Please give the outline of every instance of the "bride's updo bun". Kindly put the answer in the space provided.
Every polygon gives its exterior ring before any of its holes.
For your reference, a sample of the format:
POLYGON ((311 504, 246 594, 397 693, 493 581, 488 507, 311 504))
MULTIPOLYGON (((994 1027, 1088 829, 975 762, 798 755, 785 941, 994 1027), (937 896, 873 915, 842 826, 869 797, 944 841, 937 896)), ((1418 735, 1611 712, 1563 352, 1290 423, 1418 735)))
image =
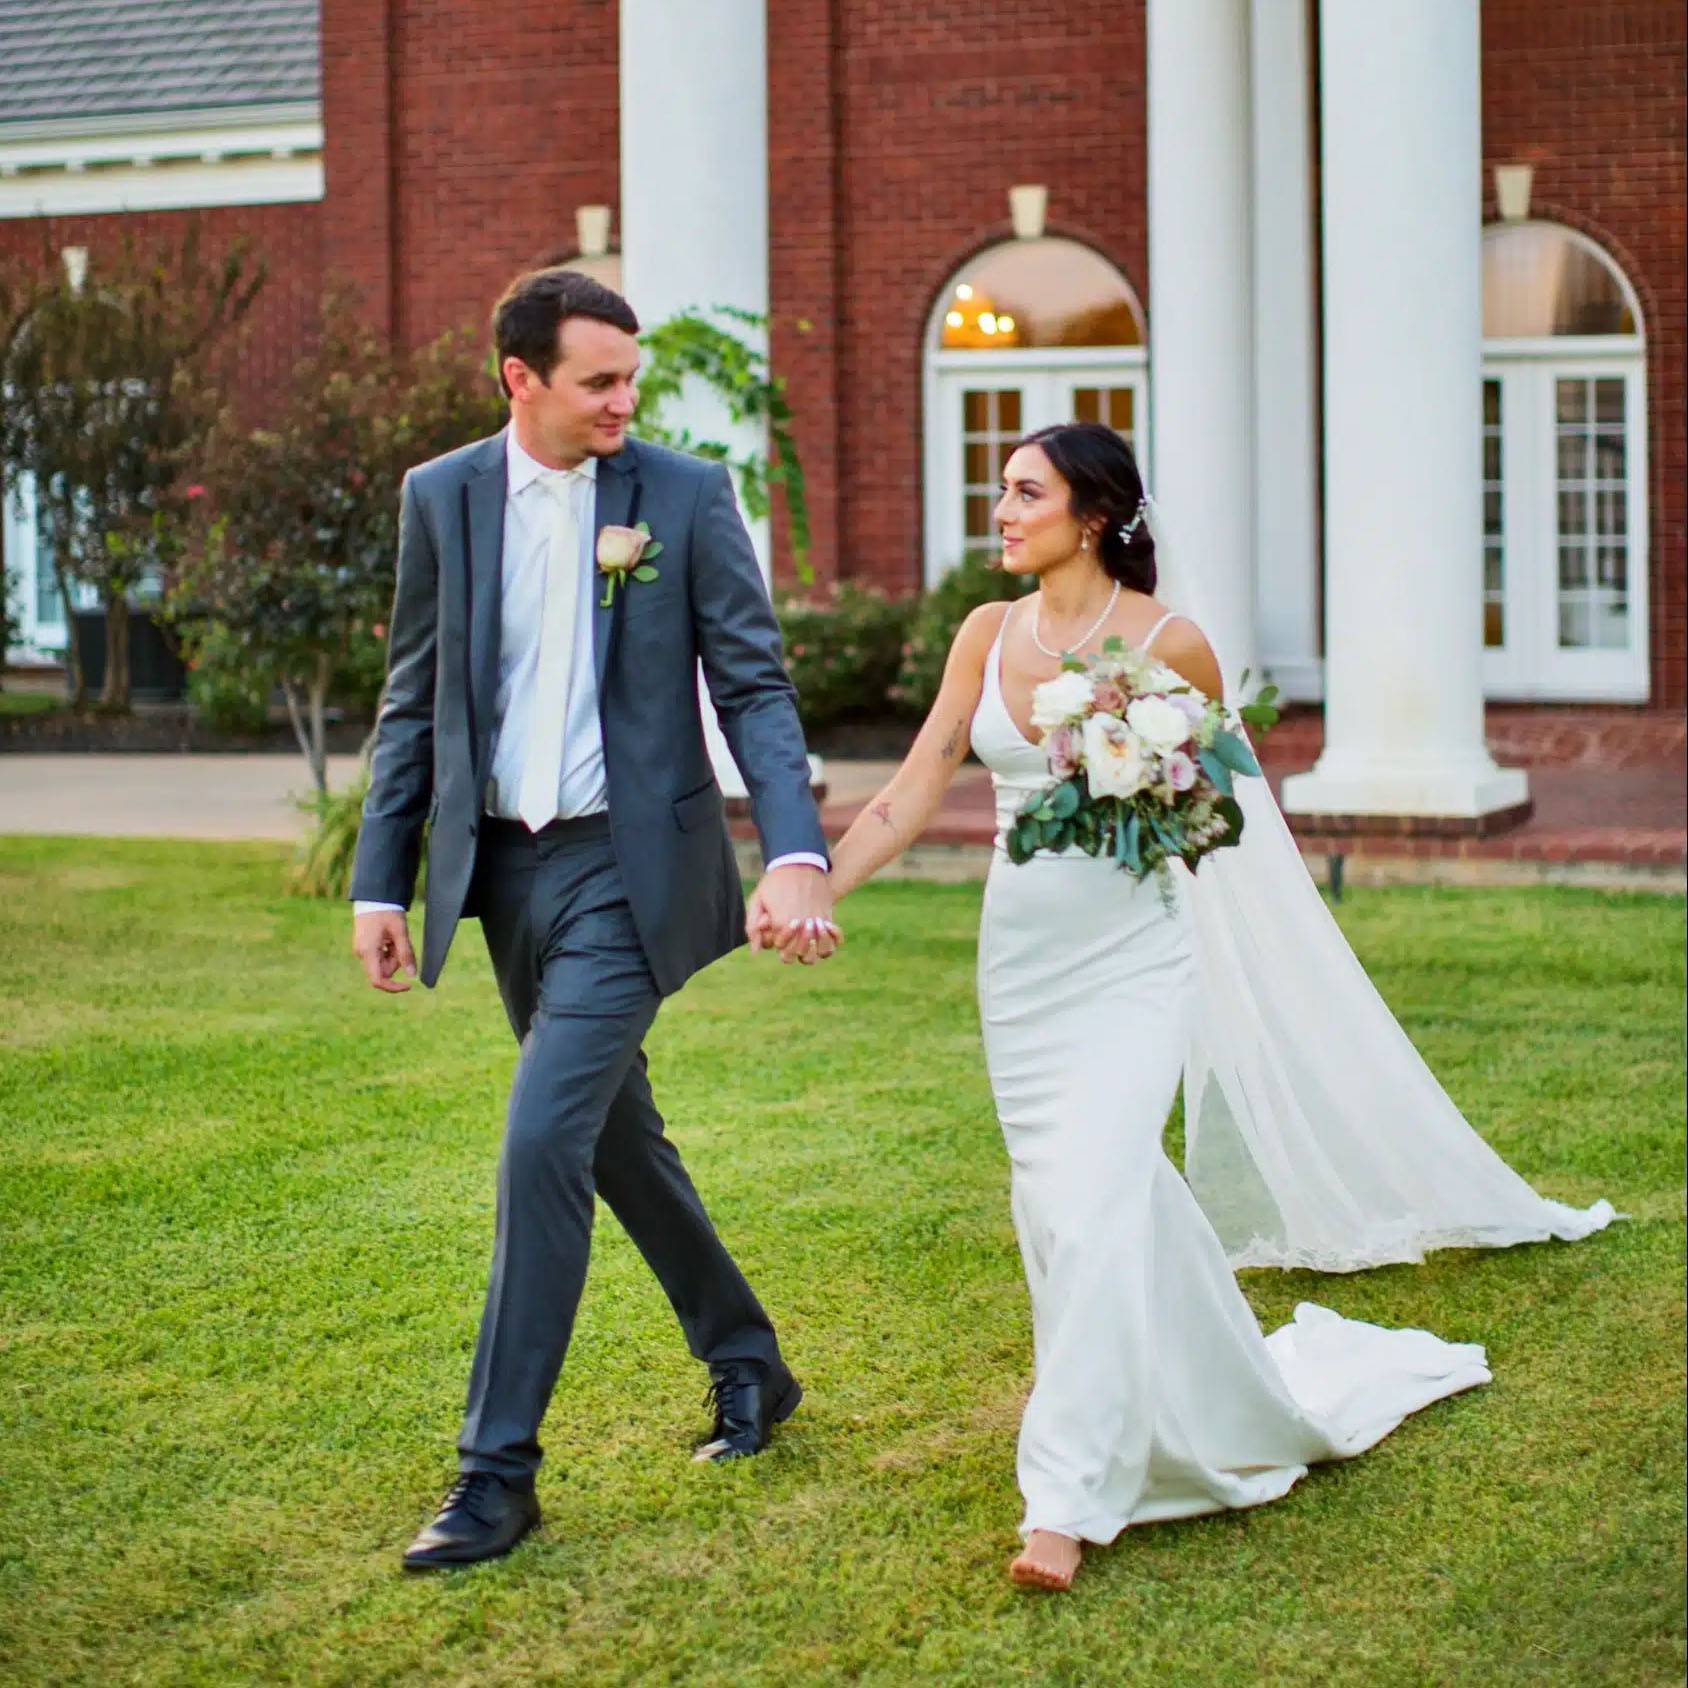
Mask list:
POLYGON ((1157 579, 1154 542, 1144 513, 1144 488, 1133 451, 1117 432, 1101 423, 1077 422, 1053 425, 1026 435, 1018 444, 1039 447, 1070 487, 1072 516, 1089 527, 1100 519, 1099 558, 1106 573, 1123 587, 1152 595, 1157 579))

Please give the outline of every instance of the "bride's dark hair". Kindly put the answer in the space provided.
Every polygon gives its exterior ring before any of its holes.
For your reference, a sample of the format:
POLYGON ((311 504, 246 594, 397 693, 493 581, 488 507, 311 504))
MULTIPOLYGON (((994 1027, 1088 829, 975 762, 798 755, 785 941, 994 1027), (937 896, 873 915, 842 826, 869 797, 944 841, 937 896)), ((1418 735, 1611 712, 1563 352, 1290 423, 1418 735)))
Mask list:
POLYGON ((1071 492, 1071 514, 1088 527, 1100 518, 1099 559, 1105 572, 1122 586, 1147 594, 1154 593, 1157 577, 1154 542, 1145 519, 1143 482, 1132 449, 1114 430, 1100 423, 1075 422, 1052 425, 1026 435, 1018 445, 1039 447, 1068 484, 1071 492))

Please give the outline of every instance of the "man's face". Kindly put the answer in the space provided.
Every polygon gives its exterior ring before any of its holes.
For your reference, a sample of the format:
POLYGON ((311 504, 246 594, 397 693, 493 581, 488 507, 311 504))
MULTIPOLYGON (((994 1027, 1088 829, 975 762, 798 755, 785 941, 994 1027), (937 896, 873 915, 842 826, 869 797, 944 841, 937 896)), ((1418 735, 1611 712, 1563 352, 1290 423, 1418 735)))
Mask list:
POLYGON ((513 410, 524 417, 533 437, 553 456, 565 462, 611 455, 622 449, 628 424, 637 406, 640 350, 637 338, 607 323, 578 316, 564 321, 559 327, 559 359, 546 382, 518 358, 506 358, 502 369, 511 390, 513 410))

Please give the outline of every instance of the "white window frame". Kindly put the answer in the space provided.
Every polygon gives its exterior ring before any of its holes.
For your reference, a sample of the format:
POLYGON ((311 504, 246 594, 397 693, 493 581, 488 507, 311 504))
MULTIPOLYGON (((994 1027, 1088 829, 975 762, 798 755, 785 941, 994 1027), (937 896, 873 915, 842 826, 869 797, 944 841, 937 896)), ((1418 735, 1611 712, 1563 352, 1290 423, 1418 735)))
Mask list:
MULTIPOLYGON (((12 494, 0 493, 0 538, 5 558, 5 584, 14 594, 21 613, 18 624, 18 641, 5 654, 8 661, 19 662, 61 661, 66 653, 70 634, 62 612, 62 597, 54 618, 39 616, 36 577, 39 559, 38 512, 34 477, 25 473, 12 494)), ((96 610, 101 606, 97 590, 84 584, 72 583, 69 593, 77 610, 96 610)))
POLYGON ((930 588, 961 559, 964 542, 963 475, 959 405, 961 392, 985 388, 1021 391, 1023 432, 1072 419, 1074 389, 1091 386, 1132 388, 1137 460, 1145 481, 1151 484, 1148 353, 1145 347, 1014 348, 998 350, 933 350, 947 293, 927 330, 924 379, 924 532, 923 583, 930 588))
POLYGON ((1482 378, 1498 380, 1501 388, 1502 498, 1505 567, 1503 592, 1505 645, 1483 650, 1485 695, 1499 701, 1643 702, 1650 698, 1650 545, 1648 408, 1644 342, 1639 335, 1492 340, 1485 344, 1482 378), (1621 378, 1625 384, 1629 638, 1622 648, 1563 649, 1558 644, 1557 446, 1556 382, 1561 379, 1621 378))

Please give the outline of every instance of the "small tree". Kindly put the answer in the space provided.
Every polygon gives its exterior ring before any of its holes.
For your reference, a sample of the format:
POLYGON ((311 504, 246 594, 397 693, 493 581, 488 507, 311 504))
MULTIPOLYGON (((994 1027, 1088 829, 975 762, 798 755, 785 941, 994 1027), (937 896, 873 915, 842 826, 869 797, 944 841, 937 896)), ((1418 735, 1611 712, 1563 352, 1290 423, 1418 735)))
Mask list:
POLYGON ((67 274, 51 285, 16 290, 26 310, 7 335, 0 380, 5 396, 0 442, 8 489, 29 474, 52 546, 69 626, 74 699, 85 702, 68 586, 75 581, 97 589, 105 609, 106 664, 102 705, 126 710, 130 696, 128 607, 139 585, 168 574, 185 513, 184 472, 200 453, 218 408, 212 350, 251 308, 264 279, 238 246, 218 261, 205 256, 194 224, 174 252, 144 252, 130 235, 87 286, 67 274))
POLYGON ((326 712, 332 682, 360 638, 370 638, 391 601, 400 481, 408 467, 497 429, 504 412, 484 373, 458 336, 447 336, 410 360, 397 355, 358 322, 347 302, 330 301, 319 348, 295 369, 284 412, 272 427, 248 431, 226 416, 206 458, 206 515, 190 530, 171 598, 171 614, 187 628, 209 624, 249 653, 254 669, 276 674, 316 789, 326 793, 326 712))

